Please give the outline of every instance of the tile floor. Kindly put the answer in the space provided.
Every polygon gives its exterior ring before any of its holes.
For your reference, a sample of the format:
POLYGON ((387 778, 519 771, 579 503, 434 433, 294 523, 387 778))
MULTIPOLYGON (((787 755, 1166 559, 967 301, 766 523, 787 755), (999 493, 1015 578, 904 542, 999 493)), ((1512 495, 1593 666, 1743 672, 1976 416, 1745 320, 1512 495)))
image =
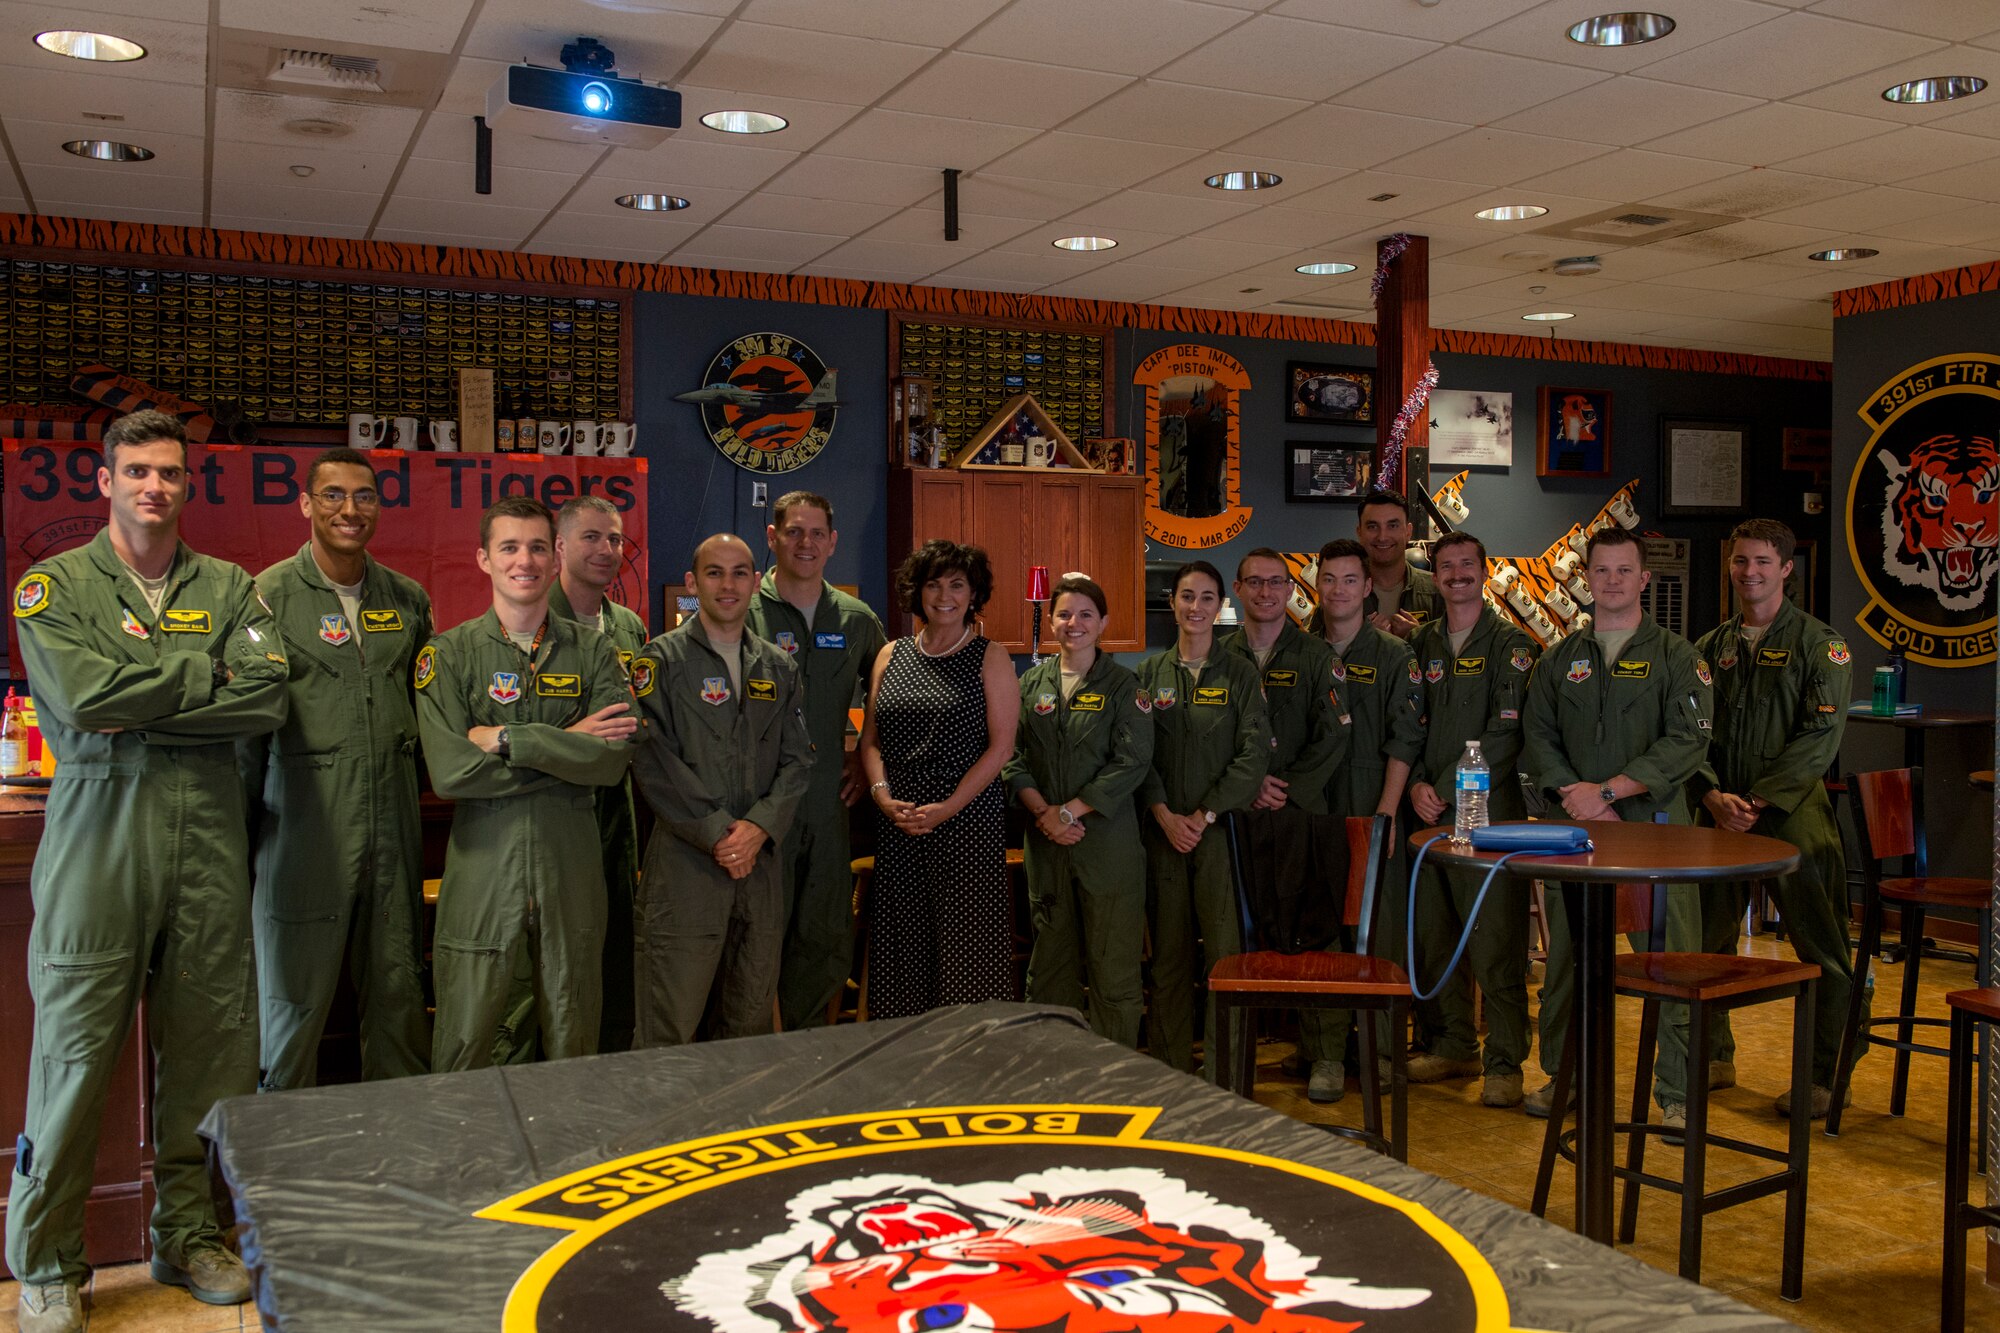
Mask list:
MULTIPOLYGON (((1809 1329, 1888 1333, 1936 1327, 1941 1233, 1944 1070, 1939 1058, 1913 1059, 1909 1115, 1899 1120, 1886 1115, 1891 1060, 1876 1050, 1861 1065, 1841 1138, 1814 1137, 1804 1300, 1790 1305, 1778 1296, 1783 1197, 1764 1199, 1712 1216, 1705 1229, 1704 1283, 1809 1329)), ((1540 1146, 1542 1121, 1480 1105, 1477 1079, 1410 1089, 1411 1163, 1462 1186, 1527 1208, 1540 1146)), ((215 1333, 258 1326, 253 1307, 214 1308, 151 1282, 143 1263, 99 1271, 87 1300, 90 1333, 215 1333)), ((1784 1133, 1769 1104, 1789 1076, 1789 1005, 1772 1005, 1737 1013, 1739 1085, 1712 1096, 1712 1122, 1719 1132, 1782 1144, 1784 1133)), ((1277 1071, 1290 1046, 1274 1042, 1260 1046, 1259 1101, 1300 1119, 1359 1123, 1357 1098, 1323 1109, 1303 1099, 1303 1085, 1277 1071)), ((1672 1198, 1648 1190, 1642 1197, 1636 1256, 1669 1271, 1677 1270, 1677 1204, 1672 1198)), ((1967 1328, 2000 1333, 2000 1291, 1982 1285, 1983 1249, 1973 1237, 1967 1328)), ((1927 960, 1922 977, 1921 1012, 1942 1013, 1944 991, 1970 985, 1969 966, 1927 960)), ((17 1300, 15 1284, 0 1282, 0 1333, 13 1333, 17 1300)), ((1549 1216, 1569 1222, 1568 1168, 1560 1165, 1549 1216)), ((1712 1184, 1756 1173, 1755 1165, 1729 1175, 1728 1154, 1711 1153, 1712 1184)), ((1637 1022, 1636 1006, 1619 1016, 1628 1056, 1619 1084, 1629 1089, 1629 1041, 1637 1022)), ((1879 971, 1878 995, 1897 995, 1902 970, 1890 966, 1879 971)), ((1676 1149, 1653 1148, 1648 1163, 1668 1175, 1678 1163, 1676 1149)), ((1755 952, 1783 951, 1768 939, 1752 943, 1755 952)), ((1529 1088, 1540 1083, 1539 1070, 1530 1069, 1529 1088)))

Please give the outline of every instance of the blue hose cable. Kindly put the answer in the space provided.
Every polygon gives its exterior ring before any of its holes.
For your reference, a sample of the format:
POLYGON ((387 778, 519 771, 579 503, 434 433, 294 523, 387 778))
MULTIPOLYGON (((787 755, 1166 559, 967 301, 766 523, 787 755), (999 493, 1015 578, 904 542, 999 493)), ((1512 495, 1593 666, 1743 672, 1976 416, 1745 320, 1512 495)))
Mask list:
POLYGON ((1417 892, 1424 857, 1437 842, 1446 840, 1452 835, 1441 833, 1431 838, 1420 849, 1411 868, 1406 941, 1406 969, 1413 996, 1419 1002, 1428 1002, 1441 993, 1461 962, 1492 883, 1502 868, 1514 857, 1525 854, 1527 849, 1507 852, 1493 862, 1482 883, 1467 917, 1464 928, 1450 959, 1432 988, 1426 990, 1420 985, 1416 957, 1417 938, 1416 927, 1417 892))

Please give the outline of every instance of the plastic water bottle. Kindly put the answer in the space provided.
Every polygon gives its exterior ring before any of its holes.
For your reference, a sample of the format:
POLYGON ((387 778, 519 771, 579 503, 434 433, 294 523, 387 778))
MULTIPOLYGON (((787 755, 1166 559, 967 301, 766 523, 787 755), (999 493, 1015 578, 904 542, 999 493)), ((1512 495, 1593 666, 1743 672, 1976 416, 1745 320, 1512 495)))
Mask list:
POLYGON ((1907 687, 1907 667, 1905 651, 1901 645, 1896 645, 1890 649, 1885 665, 1894 672, 1891 688, 1891 714, 1908 700, 1907 687))
POLYGON ((1455 815, 1452 842, 1459 845, 1469 845, 1473 829, 1488 827, 1489 822, 1488 804, 1491 784, 1491 773, 1478 740, 1469 740, 1456 772, 1455 787, 1455 815))

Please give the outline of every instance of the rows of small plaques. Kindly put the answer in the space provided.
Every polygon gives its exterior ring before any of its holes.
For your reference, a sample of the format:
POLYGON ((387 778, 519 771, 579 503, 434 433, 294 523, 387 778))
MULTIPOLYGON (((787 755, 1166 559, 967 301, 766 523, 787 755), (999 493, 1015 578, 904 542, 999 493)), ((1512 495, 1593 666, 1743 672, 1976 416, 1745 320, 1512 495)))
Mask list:
POLYGON ((936 324, 905 323, 901 325, 898 373, 930 379, 934 385, 932 423, 943 429, 947 448, 963 445, 983 427, 1008 399, 1025 392, 1033 395, 1052 420, 1074 440, 1103 435, 1104 338, 1098 335, 1034 330, 936 324))
POLYGON ((488 366, 495 370, 496 402, 517 401, 536 415, 617 418, 621 303, 615 300, 0 259, 0 403, 62 403, 75 401, 68 382, 79 367, 97 362, 211 409, 235 404, 252 421, 340 426, 349 412, 446 418, 456 416, 456 370, 488 366))

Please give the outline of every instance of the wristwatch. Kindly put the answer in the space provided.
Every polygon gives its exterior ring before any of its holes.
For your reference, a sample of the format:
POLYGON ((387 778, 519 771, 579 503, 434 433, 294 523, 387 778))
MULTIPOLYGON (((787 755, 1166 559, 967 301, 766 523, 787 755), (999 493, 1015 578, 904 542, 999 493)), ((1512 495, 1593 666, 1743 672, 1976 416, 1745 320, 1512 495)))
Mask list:
POLYGON ((230 678, 230 669, 222 658, 214 658, 212 662, 212 687, 218 690, 227 684, 230 678))
POLYGON ((1600 796, 1607 806, 1615 805, 1616 796, 1612 786, 1607 783, 1600 786, 1599 791, 1600 796))
POLYGON ((1060 823, 1067 826, 1077 823, 1077 818, 1065 805, 1056 807, 1056 812, 1060 823))
POLYGON ((496 753, 503 758, 511 758, 509 729, 503 725, 499 730, 496 740, 496 753))
POLYGON ((1202 813, 1204 824, 1212 826, 1217 822, 1217 813, 1211 810, 1203 810, 1202 813))

